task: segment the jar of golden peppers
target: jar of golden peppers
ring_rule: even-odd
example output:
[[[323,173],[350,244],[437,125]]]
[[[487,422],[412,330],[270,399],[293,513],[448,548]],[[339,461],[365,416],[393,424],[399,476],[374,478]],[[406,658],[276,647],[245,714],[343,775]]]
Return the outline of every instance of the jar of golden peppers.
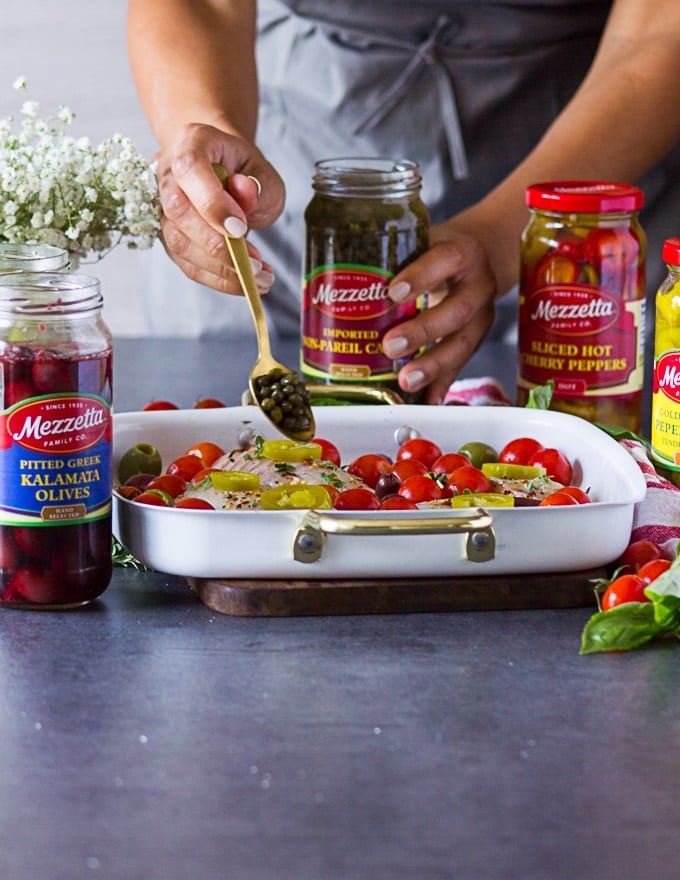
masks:
[[[387,357],[382,348],[382,337],[389,328],[415,315],[425,305],[424,300],[395,304],[386,293],[389,282],[402,268],[428,249],[429,214],[420,197],[421,176],[418,164],[409,160],[396,161],[378,158],[346,158],[316,162],[313,184],[314,194],[305,212],[306,238],[301,320],[302,326],[301,371],[308,381],[320,384],[342,383],[385,388],[398,392],[397,375],[402,363]]]
[[[662,258],[667,266],[667,274],[658,291],[656,298],[656,311],[654,361],[652,393],[651,452],[656,463],[671,472],[670,476],[674,481],[680,477],[680,237],[666,240],[662,248]]]
[[[536,184],[527,188],[526,199],[531,216],[521,238],[521,267],[519,309],[519,332],[518,405],[526,404],[530,389],[551,381],[555,384],[550,408],[581,416],[589,420],[640,431],[644,359],[646,239],[638,218],[645,199],[641,190],[632,185],[595,181],[568,181]]]

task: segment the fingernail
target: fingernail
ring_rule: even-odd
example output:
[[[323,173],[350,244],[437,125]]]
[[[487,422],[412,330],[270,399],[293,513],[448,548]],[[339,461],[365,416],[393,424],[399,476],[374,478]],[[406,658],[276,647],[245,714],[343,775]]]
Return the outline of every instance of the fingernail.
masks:
[[[254,275],[257,275],[262,269],[262,263],[254,257],[251,257],[250,260]]]
[[[400,281],[388,288],[388,293],[391,299],[395,302],[400,302],[406,298],[411,291],[411,285],[404,281]]]
[[[407,390],[416,390],[421,387],[425,379],[425,374],[420,370],[414,369],[405,374],[401,377],[406,385]]]
[[[264,269],[256,274],[256,284],[261,291],[268,291],[272,286],[276,276],[271,272]]]
[[[383,350],[387,357],[394,359],[402,355],[408,349],[408,340],[404,337],[396,337],[383,341]]]
[[[224,222],[225,229],[228,235],[235,238],[240,238],[244,236],[247,230],[247,227],[245,223],[236,217],[228,217]]]

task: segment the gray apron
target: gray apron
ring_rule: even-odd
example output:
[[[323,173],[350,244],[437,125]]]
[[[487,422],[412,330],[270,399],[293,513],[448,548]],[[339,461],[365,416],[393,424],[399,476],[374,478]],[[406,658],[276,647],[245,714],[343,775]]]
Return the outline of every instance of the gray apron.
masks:
[[[257,144],[282,175],[288,192],[285,213],[271,228],[250,235],[275,270],[277,279],[265,302],[272,334],[290,335],[299,333],[299,296],[304,236],[304,210],[311,197],[311,178],[315,160],[340,156],[383,156],[418,160],[423,172],[423,197],[437,223],[480,199],[526,156],[581,82],[597,48],[612,0],[468,0],[423,0],[376,0],[259,0],[257,60],[261,101]],[[157,278],[148,298],[156,318],[150,332],[211,336],[237,335],[250,325],[246,304],[188,282],[162,253],[166,281]],[[648,201],[642,220],[650,240],[650,290],[655,289],[661,271],[660,250],[662,239],[679,233],[680,148],[642,182]],[[168,309],[168,275],[172,274],[171,292],[191,299],[190,309]],[[182,314],[191,316],[186,327]]]

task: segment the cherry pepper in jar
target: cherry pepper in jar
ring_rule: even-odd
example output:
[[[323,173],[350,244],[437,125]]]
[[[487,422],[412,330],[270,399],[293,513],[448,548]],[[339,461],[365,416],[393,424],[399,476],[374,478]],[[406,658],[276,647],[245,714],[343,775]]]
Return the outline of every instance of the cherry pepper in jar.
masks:
[[[89,276],[55,273],[9,275],[0,279],[0,606],[31,608],[70,608],[88,603],[104,592],[111,578],[112,338],[101,317],[102,299],[99,282]]]
[[[640,431],[643,379],[646,239],[637,217],[644,199],[641,189],[626,184],[592,181],[567,181],[535,184],[527,189],[526,200],[531,216],[521,238],[521,268],[519,310],[519,358],[517,403],[524,406],[531,389],[552,380],[555,386],[550,407],[608,425],[620,425],[634,431]]]

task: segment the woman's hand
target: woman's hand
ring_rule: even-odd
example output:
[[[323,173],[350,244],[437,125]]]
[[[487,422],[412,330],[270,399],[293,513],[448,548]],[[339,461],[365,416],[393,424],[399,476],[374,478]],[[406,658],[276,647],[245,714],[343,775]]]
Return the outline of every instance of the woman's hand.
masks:
[[[497,284],[482,244],[474,235],[456,229],[454,220],[432,227],[429,250],[396,276],[389,288],[390,297],[397,302],[413,299],[429,291],[430,306],[414,318],[388,330],[383,340],[385,354],[394,359],[417,354],[421,348],[428,347],[425,352],[404,366],[399,373],[399,384],[403,390],[412,392],[426,387],[425,400],[432,405],[441,403],[449,386],[486,336],[493,321]]]
[[[190,279],[224,292],[241,293],[238,279],[229,259],[224,240],[225,232],[237,237],[244,236],[248,228],[262,228],[274,222],[282,211],[285,199],[285,188],[280,176],[256,148],[243,140],[206,125],[190,124],[184,128],[171,144],[156,156],[161,206],[161,239],[168,254]],[[269,290],[275,276],[270,266],[264,263],[256,249],[249,245],[258,284],[262,291]],[[217,163],[227,170],[228,178],[224,186],[212,167]]]

